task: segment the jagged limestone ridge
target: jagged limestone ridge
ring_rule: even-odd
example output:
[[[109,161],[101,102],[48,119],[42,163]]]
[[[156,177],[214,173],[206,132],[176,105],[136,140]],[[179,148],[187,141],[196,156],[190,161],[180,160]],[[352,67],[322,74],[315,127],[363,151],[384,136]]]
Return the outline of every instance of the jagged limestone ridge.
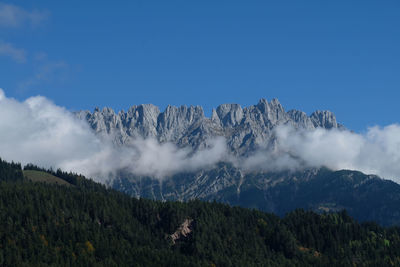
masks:
[[[229,149],[235,154],[244,155],[263,145],[271,143],[273,139],[273,129],[279,125],[290,124],[296,128],[307,129],[314,129],[319,127],[328,129],[335,128],[343,129],[343,126],[337,123],[335,115],[329,111],[316,111],[309,116],[302,111],[292,110],[286,112],[278,100],[274,99],[269,102],[265,99],[261,99],[257,105],[242,108],[239,104],[223,104],[212,110],[211,118],[205,117],[202,106],[168,106],[162,113],[156,105],[144,104],[131,107],[127,112],[121,111],[117,114],[111,108],[95,109],[94,112],[82,111],[75,113],[78,117],[87,121],[97,134],[113,136],[115,144],[120,145],[128,144],[134,139],[139,137],[143,138],[154,137],[160,142],[171,142],[181,147],[190,146],[195,149],[209,146],[208,141],[217,136],[222,136],[226,138]]]

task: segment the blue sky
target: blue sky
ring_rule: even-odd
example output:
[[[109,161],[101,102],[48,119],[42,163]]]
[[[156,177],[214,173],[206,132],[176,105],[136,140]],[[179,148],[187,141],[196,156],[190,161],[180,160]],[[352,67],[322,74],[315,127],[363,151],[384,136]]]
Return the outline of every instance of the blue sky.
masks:
[[[318,108],[332,110],[341,122],[354,131],[364,131],[368,126],[389,124],[399,122],[400,76],[400,1],[165,1],[24,1],[0,1],[0,86],[8,95],[21,100],[33,95],[44,95],[59,105],[75,110],[109,106],[117,110],[126,109],[135,104],[152,103],[163,109],[167,104],[180,105],[202,105],[207,114],[220,103],[238,103],[244,106],[256,104],[260,98],[278,98],[287,110],[294,108],[310,113]]]

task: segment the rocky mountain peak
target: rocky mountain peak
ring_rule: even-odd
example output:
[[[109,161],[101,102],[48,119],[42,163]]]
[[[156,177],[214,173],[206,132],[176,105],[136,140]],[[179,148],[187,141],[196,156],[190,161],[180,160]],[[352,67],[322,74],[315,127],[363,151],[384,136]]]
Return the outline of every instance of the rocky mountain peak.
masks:
[[[288,115],[293,122],[295,122],[295,123],[291,125],[296,126],[297,126],[297,128],[311,129],[315,128],[315,127],[312,121],[308,115],[305,112],[297,110],[291,110],[287,112]]]
[[[121,111],[116,114],[111,108],[95,109],[93,113],[86,111],[76,113],[79,118],[86,120],[96,133],[103,135],[112,135],[117,145],[128,144],[136,138],[146,138],[151,137],[156,139],[160,142],[171,142],[179,146],[190,146],[194,148],[203,148],[209,146],[209,141],[219,136],[225,137],[229,148],[234,154],[245,154],[260,146],[271,143],[274,135],[273,129],[278,125],[289,124],[298,129],[302,128],[311,130],[319,127],[328,129],[335,128],[344,128],[337,121],[333,113],[328,111],[316,111],[310,116],[301,111],[293,110],[286,112],[281,104],[277,99],[273,99],[269,102],[262,97],[256,105],[243,108],[238,104],[222,104],[212,111],[211,117],[207,118],[204,114],[203,108],[199,106],[182,106],[178,107],[169,105],[162,113],[156,105],[148,104],[133,106],[126,112]]]
[[[230,127],[240,124],[243,117],[243,111],[240,105],[238,104],[223,104],[219,106],[218,106],[216,110],[216,112],[222,125]]]
[[[268,113],[269,111],[269,104],[267,100],[263,98],[261,98],[258,103],[257,106],[258,109],[263,113]]]
[[[334,128],[338,128],[338,123],[337,123],[335,115],[332,112],[328,111],[323,111],[317,110],[311,114],[310,118],[315,127],[319,127],[329,129]]]

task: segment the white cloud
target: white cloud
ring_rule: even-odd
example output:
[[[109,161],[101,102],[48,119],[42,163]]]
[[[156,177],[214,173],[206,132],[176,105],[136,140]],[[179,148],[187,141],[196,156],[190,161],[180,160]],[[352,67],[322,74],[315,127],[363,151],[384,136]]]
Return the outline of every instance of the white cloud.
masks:
[[[20,49],[15,47],[11,44],[0,41],[0,55],[2,56],[6,56],[11,58],[18,63],[25,63],[26,61],[26,53],[24,49]]]
[[[132,172],[141,175],[148,175],[160,178],[182,171],[191,171],[209,167],[220,161],[225,159],[227,152],[225,139],[221,138],[210,140],[210,147],[194,152],[190,149],[186,148],[178,148],[174,145],[170,143],[165,143],[161,144],[155,139],[136,140],[126,149],[131,151],[130,159],[135,159],[128,165],[128,169]]]
[[[372,127],[364,134],[359,134],[348,131],[317,129],[312,131],[296,130],[289,126],[280,126],[275,129],[276,145],[273,149],[261,149],[248,158],[235,158],[227,152],[226,141],[223,137],[209,140],[210,147],[195,152],[188,148],[178,148],[169,142],[161,144],[153,139],[137,139],[128,146],[120,148],[113,146],[111,140],[103,139],[95,135],[86,122],[79,120],[69,111],[52,103],[44,97],[32,97],[22,102],[7,97],[0,88],[0,157],[24,163],[32,163],[45,167],[61,168],[67,171],[82,173],[103,182],[121,169],[129,171],[135,174],[163,178],[182,171],[192,171],[204,168],[208,168],[221,161],[231,162],[244,169],[251,170],[261,169],[271,171],[325,166],[334,170],[351,169],[374,174],[400,182],[400,125],[392,125],[385,127]]]
[[[188,149],[179,149],[170,143],[160,144],[153,139],[137,140],[127,147],[121,148],[115,148],[110,140],[102,139],[95,135],[86,123],[78,119],[71,113],[65,109],[55,105],[44,97],[32,97],[22,102],[7,97],[0,88],[0,157],[10,161],[18,161],[24,164],[31,163],[46,167],[60,168],[64,170],[78,172],[102,181],[113,175],[117,170],[126,169],[136,174],[154,176],[160,178],[184,170],[188,171],[209,166],[221,160],[226,153],[225,141],[221,139],[210,141],[211,145],[208,149],[201,150],[195,153]]]
[[[91,132],[87,125],[82,122],[77,121],[70,112],[60,107],[56,106],[46,99],[42,97],[33,97],[21,102],[6,97],[1,90],[0,105],[0,145],[1,157],[10,160],[20,161],[24,163],[30,162],[47,167],[62,167],[71,160],[76,160],[85,159],[92,156],[92,153],[100,151],[103,145],[100,142]]]
[[[48,12],[36,10],[29,11],[19,7],[15,5],[10,4],[0,3],[0,27],[9,27],[13,28],[18,27],[25,24],[29,24],[33,26],[37,26],[38,25],[48,18]]]
[[[400,184],[400,125],[394,124],[383,128],[378,126],[370,128],[365,134],[359,134],[348,131],[334,129],[328,130],[319,128],[315,130],[297,130],[290,126],[279,126],[275,131],[277,144],[273,151],[259,151],[245,160],[242,166],[247,169],[258,168],[267,170],[300,169],[306,167],[319,167],[324,166],[334,170],[347,169],[358,170],[368,174],[375,174],[385,178],[392,179]]]

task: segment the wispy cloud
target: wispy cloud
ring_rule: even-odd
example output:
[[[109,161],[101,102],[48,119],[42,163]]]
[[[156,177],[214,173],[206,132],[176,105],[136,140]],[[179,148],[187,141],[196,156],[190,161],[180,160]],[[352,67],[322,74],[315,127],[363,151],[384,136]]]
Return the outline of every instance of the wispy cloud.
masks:
[[[26,49],[16,47],[14,44],[7,41],[7,33],[10,28],[13,33],[35,27],[42,24],[46,20],[49,18],[50,12],[33,8],[28,9],[19,5],[5,3],[0,1],[0,29],[3,34],[0,38],[0,57],[8,57],[18,63],[27,63],[24,67],[31,70],[30,74],[17,81],[15,87],[17,94],[25,93],[34,87],[38,87],[46,83],[62,81],[66,80],[69,74],[69,65],[62,60],[55,60],[48,57],[47,53],[43,52],[32,51],[29,47],[29,42],[24,45]]]
[[[26,53],[24,49],[21,49],[17,48],[11,44],[0,41],[0,56],[6,56],[11,58],[18,63],[25,63],[26,61]]]
[[[69,66],[66,62],[62,61],[48,61],[43,63],[37,68],[35,73],[29,78],[23,81],[18,84],[18,90],[27,90],[34,86],[44,82],[59,81],[65,80],[68,76]]]
[[[48,18],[49,14],[47,11],[40,11],[35,9],[30,11],[24,9],[15,5],[10,4],[0,3],[0,27],[6,27],[15,28],[23,25],[28,24],[32,26],[36,26],[40,24]]]

